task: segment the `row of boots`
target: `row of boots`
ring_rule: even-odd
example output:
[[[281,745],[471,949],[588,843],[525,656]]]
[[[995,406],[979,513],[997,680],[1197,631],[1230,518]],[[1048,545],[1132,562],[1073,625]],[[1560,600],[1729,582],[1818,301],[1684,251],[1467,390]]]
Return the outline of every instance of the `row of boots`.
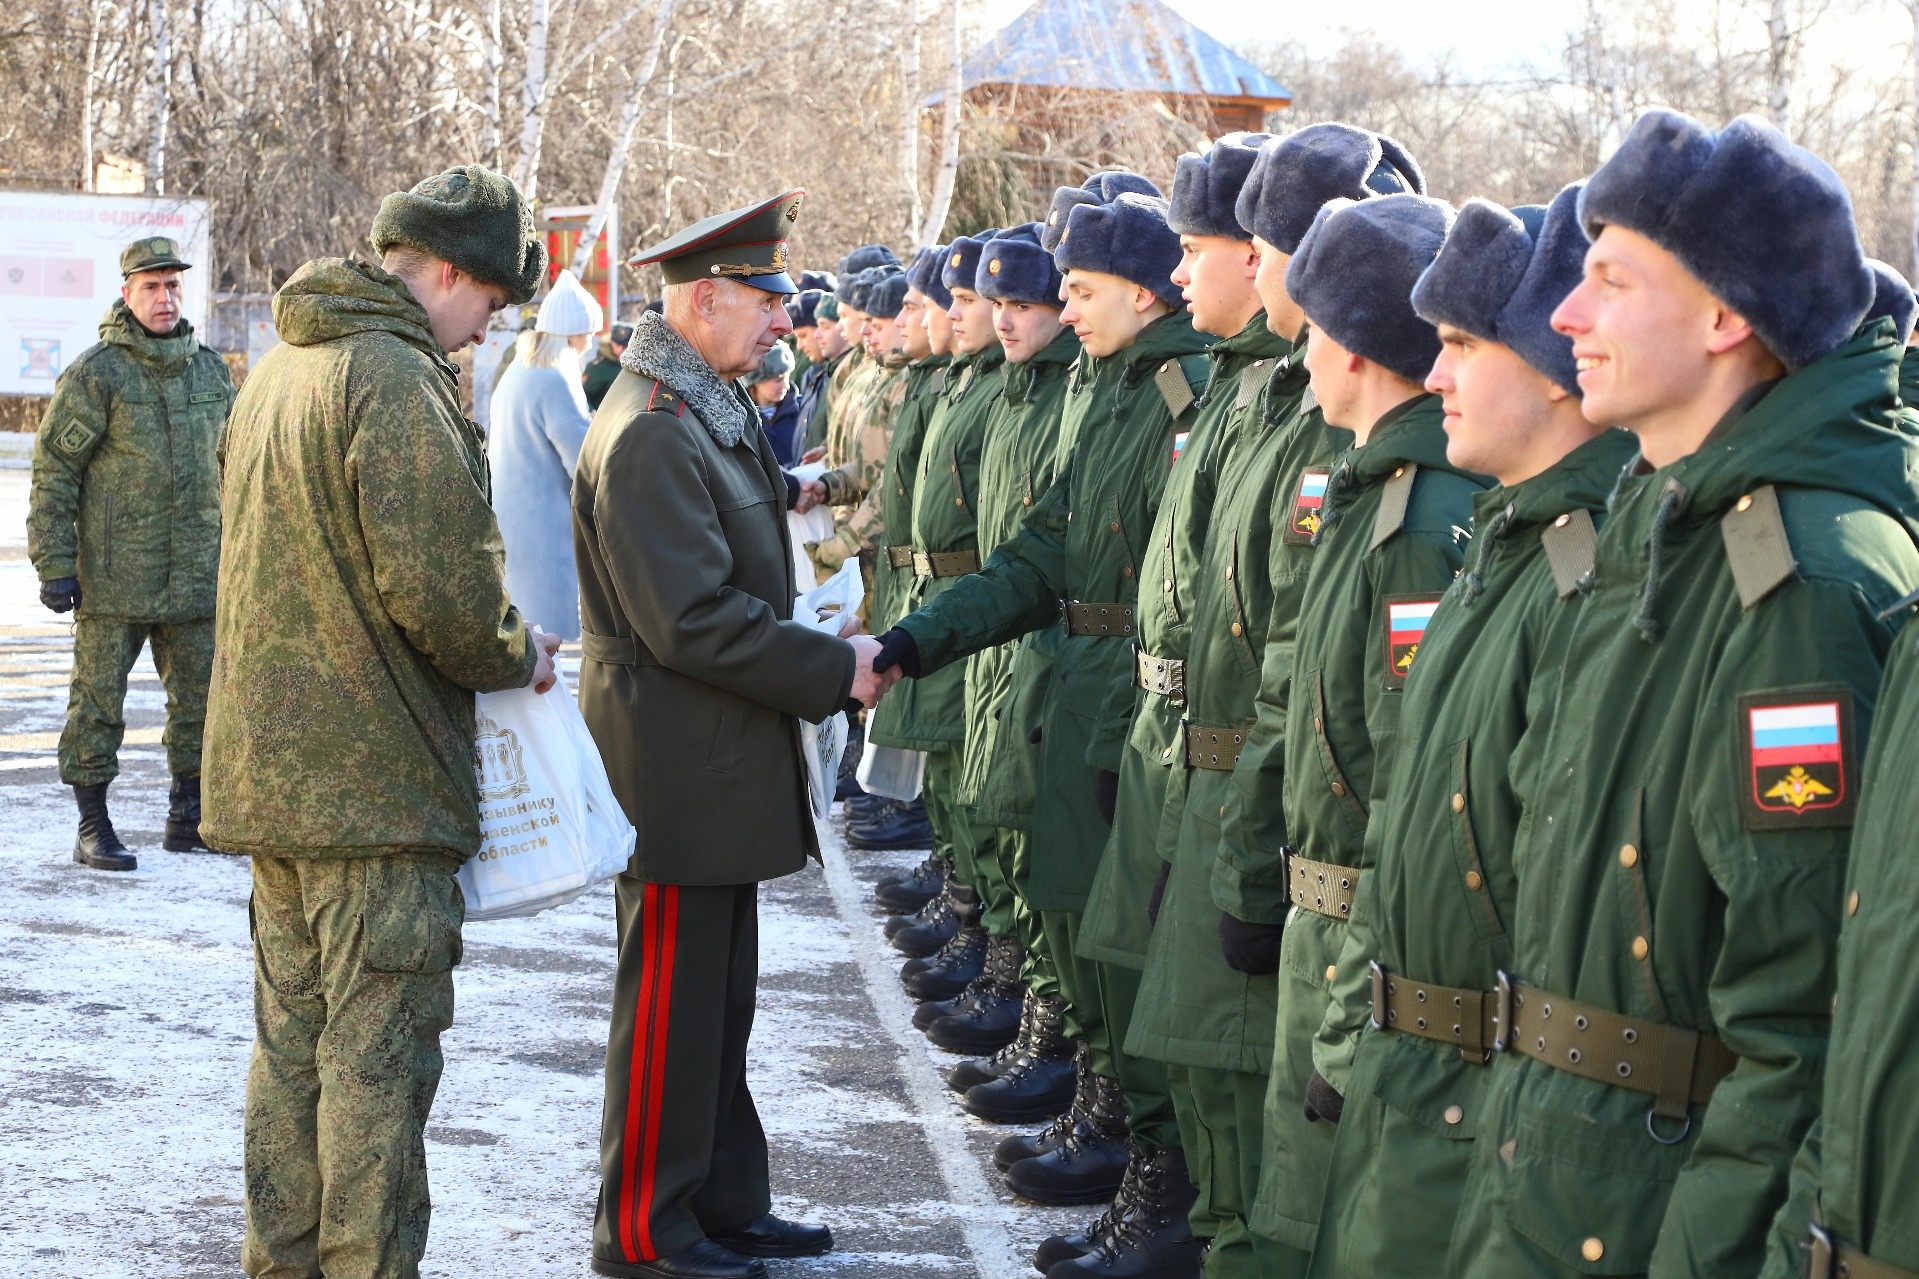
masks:
[[[77,864],[105,871],[131,871],[137,869],[137,859],[117,834],[111,819],[107,799],[108,783],[73,786],[79,817],[72,859]],[[176,775],[172,779],[162,842],[163,850],[175,852],[211,852],[200,838],[201,806],[201,777]]]
[[[906,873],[882,879],[874,888],[877,903],[893,912],[883,928],[891,943],[908,957],[902,969],[902,986],[918,1002],[913,1022],[940,1049],[976,1056],[953,1067],[946,1078],[966,1111],[987,1122],[1012,1125],[1051,1120],[1036,1132],[1011,1134],[999,1143],[993,1157],[1008,1187],[1022,1198],[1051,1205],[1111,1204],[1082,1232],[1051,1236],[1034,1253],[1035,1268],[1050,1279],[1197,1279],[1203,1259],[1203,1243],[1193,1237],[1187,1216],[1197,1196],[1180,1149],[1147,1151],[1129,1142],[1125,1099],[1117,1080],[1093,1072],[1086,1049],[1067,1034],[1068,1007],[1059,995],[1035,996],[1023,978],[1026,956],[1018,938],[991,935],[979,924],[980,903],[974,890],[954,879],[950,866],[934,854]]]

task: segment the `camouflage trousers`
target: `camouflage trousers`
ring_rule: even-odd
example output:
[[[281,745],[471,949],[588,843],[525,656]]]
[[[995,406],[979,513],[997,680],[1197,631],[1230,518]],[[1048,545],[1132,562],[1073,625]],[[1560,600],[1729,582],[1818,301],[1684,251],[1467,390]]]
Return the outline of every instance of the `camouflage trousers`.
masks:
[[[241,1265],[255,1279],[414,1279],[427,1241],[430,1210],[423,1131],[442,1071],[440,1034],[452,1024],[454,992],[451,970],[460,960],[464,902],[453,876],[458,862],[447,854],[331,859],[254,858],[250,912],[254,946],[256,1038],[248,1073],[244,1138],[246,1225]]]
[[[212,618],[172,624],[89,617],[76,621],[68,713],[57,750],[61,780],[68,785],[95,785],[111,781],[119,772],[117,753],[125,733],[124,704],[130,672],[144,644],[151,644],[154,663],[168,697],[164,739],[171,774],[193,777],[201,772],[201,748],[213,654],[215,625]]]

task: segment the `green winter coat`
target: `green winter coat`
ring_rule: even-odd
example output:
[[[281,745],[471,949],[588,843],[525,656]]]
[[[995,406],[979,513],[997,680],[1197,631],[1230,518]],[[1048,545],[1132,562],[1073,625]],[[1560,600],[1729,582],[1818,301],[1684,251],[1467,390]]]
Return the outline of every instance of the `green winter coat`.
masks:
[[[1521,813],[1509,778],[1544,633],[1568,584],[1557,580],[1541,539],[1569,512],[1584,511],[1597,521],[1618,475],[1637,449],[1632,435],[1608,430],[1530,480],[1477,494],[1468,560],[1427,626],[1400,713],[1396,771],[1365,832],[1370,870],[1362,878],[1337,965],[1334,997],[1314,1052],[1318,1070],[1347,1098],[1336,1137],[1311,1274],[1371,1279],[1413,1255],[1439,1255],[1451,1233],[1485,1099],[1486,1063],[1455,1046],[1410,1034],[1371,1031],[1369,960],[1412,980],[1477,991],[1492,991],[1499,971],[1510,966],[1509,930],[1514,904],[1513,837]]]
[[[1533,687],[1512,783],[1524,814],[1516,834],[1511,970],[1519,981],[1587,1004],[1718,1035],[1739,1062],[1685,1124],[1661,1123],[1662,1145],[1648,1133],[1651,1097],[1574,1075],[1515,1052],[1498,1054],[1452,1252],[1460,1273],[1756,1274],[1771,1220],[1786,1196],[1788,1167],[1818,1108],[1834,987],[1835,955],[1858,761],[1893,632],[1881,616],[1919,581],[1909,466],[1917,443],[1897,427],[1898,344],[1886,320],[1823,359],[1745,397],[1693,456],[1623,478],[1599,536],[1592,594],[1557,611],[1546,650],[1559,672]],[[1753,757],[1754,710],[1807,706],[1839,728],[1837,758],[1796,777],[1774,757]],[[1785,543],[1779,547],[1768,495],[1777,497]],[[1588,1240],[1600,1240],[1602,1261],[1585,1261]],[[1735,581],[1732,555],[1739,555],[1747,598]]]
[[[1069,327],[1026,363],[1006,365],[1004,390],[988,424],[978,478],[978,541],[986,556],[1017,534],[1021,521],[1053,484],[1060,423],[1069,373],[1083,348]],[[989,825],[1024,825],[1031,815],[1037,751],[1024,738],[1000,743],[1000,731],[1016,654],[1023,641],[1016,640],[972,654],[966,665],[965,763],[957,802],[972,806],[979,821]]]
[[[1919,955],[1919,863],[1912,855],[1912,832],[1919,817],[1919,787],[1912,765],[1919,724],[1919,622],[1911,618],[1911,597],[1900,613],[1907,617],[1888,662],[1862,781],[1858,822],[1853,834],[1823,1108],[1793,1169],[1791,1198],[1776,1223],[1763,1279],[1800,1279],[1809,1225],[1816,1221],[1839,1241],[1887,1264],[1919,1273],[1919,1150],[1912,1137],[1919,1129],[1919,1058],[1914,1051],[1919,1015],[1919,985],[1912,978]]]
[[[943,402],[926,429],[913,493],[912,546],[919,553],[980,551],[977,522],[980,463],[989,422],[1004,386],[1006,362],[1003,348],[996,341],[975,353],[953,359]],[[891,714],[877,721],[877,744],[932,751],[947,749],[965,740],[965,669],[963,665],[896,687],[882,703],[895,702]],[[942,577],[916,577],[908,592],[908,608],[920,611],[965,578],[961,575]]]
[[[905,399],[896,417],[879,489],[882,549],[875,555],[873,601],[869,612],[871,633],[881,634],[909,611],[914,572],[911,566],[892,568],[885,547],[910,545],[913,488],[926,429],[945,386],[949,355],[933,355],[907,365]]]
[[[1202,372],[1205,342],[1183,311],[1156,319],[1130,347],[1089,365],[1069,391],[1062,417],[1061,463],[1053,487],[1026,518],[1018,535],[997,550],[983,569],[901,624],[918,644],[922,669],[930,674],[984,648],[1059,622],[1061,601],[1134,605],[1142,550],[1172,463],[1175,433],[1192,418],[1189,402],[1177,424],[1155,374],[1179,370],[1189,382]],[[1023,719],[1022,707],[1035,706],[1035,730],[1043,747],[1037,788],[1050,802],[1036,806],[1032,819],[1034,861],[1028,901],[1035,911],[1082,911],[1109,832],[1095,800],[1095,774],[1102,769],[1117,771],[1124,727],[1099,722],[1112,689],[1132,679],[1132,640],[1127,635],[1061,637],[1056,645],[1023,645],[1012,704]],[[1052,659],[1039,689],[1026,683],[1025,652]]]
[[[1284,815],[1292,845],[1305,859],[1364,870],[1366,828],[1380,782],[1390,775],[1404,677],[1417,648],[1393,642],[1388,629],[1396,607],[1431,607],[1446,590],[1462,562],[1474,496],[1487,482],[1449,465],[1439,397],[1422,394],[1384,415],[1365,444],[1342,454],[1329,479],[1318,548],[1302,602],[1285,736]],[[1277,977],[1278,1010],[1267,1102],[1260,1193],[1251,1222],[1255,1231],[1303,1250],[1312,1246],[1335,1126],[1305,1120],[1300,1105],[1313,1067],[1313,1049],[1347,922],[1296,906],[1286,923]]]
[[[483,438],[461,414],[456,371],[433,339],[427,315],[402,281],[375,266],[349,259],[321,259],[302,266],[273,299],[280,345],[263,357],[238,397],[223,445],[225,543],[204,749],[204,839],[225,851],[286,857],[387,855],[430,850],[467,858],[479,845],[474,692],[522,687],[532,676],[536,654],[504,587],[502,542],[490,505]]]
[[[213,616],[221,536],[218,444],[235,392],[222,357],[200,344],[184,319],[164,338],[146,332],[123,301],[115,301],[99,327],[101,341],[80,354],[60,376],[35,442],[28,521],[29,554],[40,581],[76,577],[84,600],[75,615],[174,624]]]
[[[1899,389],[1902,402],[1908,409],[1919,409],[1919,347],[1908,346],[1903,349],[1901,356],[1899,378]]]
[[[1262,409],[1284,417],[1304,393],[1304,372],[1284,380],[1280,401],[1269,400],[1264,391],[1293,343],[1270,332],[1262,309],[1236,335],[1210,348],[1207,389],[1196,408],[1196,418],[1170,476],[1144,555],[1138,641],[1140,650],[1160,659],[1185,660],[1199,594],[1209,587],[1200,573],[1216,499],[1243,432],[1260,427]],[[1165,818],[1169,790],[1182,787],[1185,773],[1181,726],[1187,708],[1164,696],[1138,688],[1136,679],[1110,696],[1104,717],[1129,721],[1122,760],[1115,823],[1089,903],[1080,941],[1081,952],[1095,959],[1137,969],[1145,966],[1147,949],[1146,904],[1162,863],[1168,861],[1179,820]]]

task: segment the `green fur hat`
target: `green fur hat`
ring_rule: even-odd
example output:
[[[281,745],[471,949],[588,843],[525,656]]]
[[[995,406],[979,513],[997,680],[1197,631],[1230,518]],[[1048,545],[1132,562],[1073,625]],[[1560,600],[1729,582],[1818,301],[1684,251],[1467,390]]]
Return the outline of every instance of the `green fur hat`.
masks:
[[[522,192],[510,178],[479,165],[467,165],[427,178],[407,192],[391,193],[383,200],[369,238],[379,255],[395,245],[408,245],[452,265],[478,279],[507,290],[510,304],[526,303],[538,289],[547,267],[547,251]]]

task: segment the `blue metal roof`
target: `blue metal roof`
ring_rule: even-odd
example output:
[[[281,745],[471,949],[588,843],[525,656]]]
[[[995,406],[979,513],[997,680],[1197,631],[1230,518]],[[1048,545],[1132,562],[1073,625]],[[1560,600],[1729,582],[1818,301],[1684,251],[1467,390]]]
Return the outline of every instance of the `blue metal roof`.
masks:
[[[1168,7],[1162,0],[1039,0],[969,59],[963,69],[965,87],[1006,84],[1265,99],[1277,104],[1291,100],[1291,91]]]

